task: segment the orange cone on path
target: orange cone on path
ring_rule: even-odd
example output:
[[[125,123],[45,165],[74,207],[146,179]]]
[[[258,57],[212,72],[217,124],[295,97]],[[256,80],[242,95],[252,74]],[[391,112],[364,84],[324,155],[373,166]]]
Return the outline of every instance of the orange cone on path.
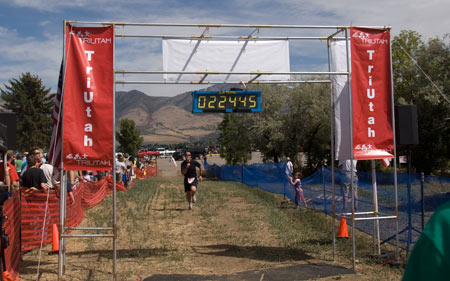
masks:
[[[340,238],[349,238],[347,227],[346,219],[345,218],[341,218],[340,222],[339,231],[337,237]]]
[[[52,251],[49,253],[55,253],[59,252],[59,233],[57,224],[53,224],[52,239]]]

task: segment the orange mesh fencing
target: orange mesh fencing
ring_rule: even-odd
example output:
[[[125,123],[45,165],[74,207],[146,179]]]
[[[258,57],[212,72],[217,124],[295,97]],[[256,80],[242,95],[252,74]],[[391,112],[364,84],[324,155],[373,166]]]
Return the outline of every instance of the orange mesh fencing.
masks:
[[[7,218],[4,223],[5,232],[8,236],[9,240],[9,246],[6,247],[5,252],[5,266],[8,273],[10,277],[14,280],[18,277],[19,273],[21,256],[20,253],[20,223],[21,219],[20,200],[20,195],[18,191],[13,196],[4,203],[3,208],[3,215],[8,217]]]
[[[142,169],[137,169],[135,170],[136,178],[138,179],[142,179],[156,176],[157,174],[157,167],[155,164],[154,166],[150,166],[146,167],[145,168],[141,170]]]
[[[21,253],[40,247],[42,238],[44,247],[52,242],[52,228],[53,224],[60,225],[59,220],[60,203],[54,190],[50,190],[48,197],[48,205],[46,213],[47,192],[38,192],[26,195],[16,192],[13,197],[7,200],[4,204],[3,209],[4,215],[8,217],[4,225],[6,234],[9,236],[10,245],[5,249],[6,268],[12,278],[18,278],[20,263]],[[106,195],[113,192],[113,181],[112,177],[106,177],[99,181],[83,181],[73,187],[73,192],[75,200],[73,204],[69,196],[67,198],[67,213],[65,225],[69,227],[76,227],[81,223],[84,217],[84,209],[88,209],[97,205],[103,201]],[[154,167],[148,167],[143,170],[135,169],[136,178],[148,178],[156,176],[156,166]],[[128,188],[118,182],[116,185],[117,191],[125,191],[135,186],[133,181]]]

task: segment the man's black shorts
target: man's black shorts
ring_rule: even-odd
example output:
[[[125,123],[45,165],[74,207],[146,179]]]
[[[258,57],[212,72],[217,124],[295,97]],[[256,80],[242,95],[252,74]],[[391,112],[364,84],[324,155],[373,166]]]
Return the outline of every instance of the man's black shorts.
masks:
[[[185,176],[184,181],[185,192],[191,191],[191,186],[199,187],[198,186],[198,180],[196,176],[195,179],[192,183],[189,183],[188,181],[188,177],[187,179]]]

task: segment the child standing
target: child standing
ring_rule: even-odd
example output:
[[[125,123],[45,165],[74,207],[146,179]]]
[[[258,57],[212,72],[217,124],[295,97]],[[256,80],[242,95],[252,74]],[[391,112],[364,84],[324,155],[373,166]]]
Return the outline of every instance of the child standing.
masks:
[[[305,207],[307,207],[307,204],[303,194],[303,191],[301,187],[301,174],[300,172],[296,172],[294,176],[295,177],[294,181],[291,177],[290,180],[291,184],[294,185],[296,193],[295,194],[295,202],[297,208],[301,200],[303,202]]]

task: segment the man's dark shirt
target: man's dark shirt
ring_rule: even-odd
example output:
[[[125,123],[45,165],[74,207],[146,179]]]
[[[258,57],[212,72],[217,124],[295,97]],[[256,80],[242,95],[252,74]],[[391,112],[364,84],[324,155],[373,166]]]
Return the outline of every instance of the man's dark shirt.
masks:
[[[34,187],[38,189],[41,189],[41,183],[47,183],[47,180],[44,173],[40,168],[34,168],[27,169],[27,171],[23,174],[22,179],[22,185],[23,187],[27,187],[29,188]]]
[[[197,177],[196,167],[200,168],[201,166],[202,165],[198,162],[194,160],[191,160],[190,162],[191,164],[187,171],[185,175],[185,178],[190,178]],[[183,161],[181,165],[181,169],[183,170],[187,168],[186,167],[188,163],[187,161]]]

